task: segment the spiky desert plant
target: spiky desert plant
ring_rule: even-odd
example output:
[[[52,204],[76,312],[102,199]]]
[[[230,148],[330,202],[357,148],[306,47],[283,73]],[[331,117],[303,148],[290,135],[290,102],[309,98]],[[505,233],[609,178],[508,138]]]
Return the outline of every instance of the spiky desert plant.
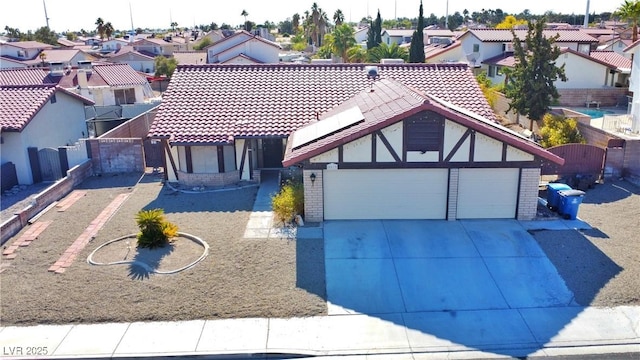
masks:
[[[145,248],[163,247],[170,242],[178,235],[178,226],[165,219],[163,209],[157,208],[155,209],[139,211],[136,216],[136,222],[139,227],[140,231],[137,236],[138,246]]]

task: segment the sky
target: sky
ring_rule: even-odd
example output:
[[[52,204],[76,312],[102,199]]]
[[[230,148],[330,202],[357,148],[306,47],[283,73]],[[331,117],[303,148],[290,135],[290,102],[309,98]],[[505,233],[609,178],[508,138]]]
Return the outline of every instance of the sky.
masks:
[[[247,19],[256,23],[262,23],[267,20],[276,23],[291,17],[295,13],[302,14],[311,8],[313,0],[238,0],[234,1],[220,0],[192,0],[188,1],[170,0],[44,0],[51,29],[58,32],[84,29],[88,31],[95,29],[95,21],[99,16],[106,22],[111,22],[115,29],[122,30],[131,29],[130,5],[134,28],[168,28],[172,21],[183,27],[211,23],[237,25],[243,23],[242,10],[246,10],[249,14]],[[532,14],[541,14],[549,10],[558,13],[581,15],[585,13],[587,0],[539,0],[531,2],[518,0],[423,0],[425,18],[432,13],[439,17],[445,15],[448,2],[449,14],[466,9],[471,13],[485,9],[500,9],[508,13],[519,13],[527,8]],[[368,15],[375,17],[379,8],[382,19],[390,19],[396,17],[417,17],[420,0],[316,0],[317,4],[332,18],[335,11],[341,9],[347,21],[357,21]],[[43,0],[0,0],[0,31],[4,31],[5,25],[24,32],[46,26]],[[590,13],[613,12],[624,0],[590,0]]]

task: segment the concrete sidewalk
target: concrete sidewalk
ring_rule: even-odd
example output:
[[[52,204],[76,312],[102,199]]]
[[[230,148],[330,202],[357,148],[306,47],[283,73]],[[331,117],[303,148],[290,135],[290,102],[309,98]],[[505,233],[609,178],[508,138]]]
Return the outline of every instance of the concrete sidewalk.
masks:
[[[457,312],[458,322],[449,331],[465,338],[465,344],[478,344],[474,347],[464,346],[418,330],[438,323],[439,319],[452,316],[446,312],[429,312],[406,314],[387,314],[379,316],[353,315],[283,319],[256,318],[251,319],[201,320],[176,322],[114,323],[84,325],[44,325],[24,327],[0,327],[0,342],[3,347],[3,358],[71,358],[186,356],[204,356],[225,358],[229,356],[259,358],[271,354],[295,354],[311,356],[338,356],[342,359],[382,358],[387,359],[487,358],[511,356],[545,356],[640,352],[640,307],[628,307],[610,308],[565,308],[513,310],[515,316],[521,316],[526,326],[500,330],[500,324],[492,323],[481,324],[493,333],[502,330],[504,336],[489,339],[480,331],[469,332],[470,324],[483,318],[481,313],[501,310]],[[563,320],[567,316],[574,319],[556,334],[548,334],[545,323]],[[536,339],[552,339],[544,344]]]

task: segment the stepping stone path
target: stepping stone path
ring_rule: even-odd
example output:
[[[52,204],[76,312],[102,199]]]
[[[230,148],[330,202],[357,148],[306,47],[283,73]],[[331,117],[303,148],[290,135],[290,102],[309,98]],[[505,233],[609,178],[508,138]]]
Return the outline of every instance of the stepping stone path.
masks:
[[[128,197],[129,193],[119,195],[97,216],[83,232],[52,266],[47,271],[60,274],[65,272],[66,268],[70,267],[77,256],[97,233],[106,223],[111,217],[115,213]]]

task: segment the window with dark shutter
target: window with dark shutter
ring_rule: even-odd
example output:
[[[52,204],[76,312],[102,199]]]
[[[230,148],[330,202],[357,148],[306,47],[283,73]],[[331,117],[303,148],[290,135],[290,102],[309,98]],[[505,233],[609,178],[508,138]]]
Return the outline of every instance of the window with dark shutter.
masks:
[[[418,114],[404,120],[404,124],[406,137],[406,151],[419,151],[423,152],[430,151],[439,151],[442,140],[442,135],[443,117],[437,114],[429,112]]]

